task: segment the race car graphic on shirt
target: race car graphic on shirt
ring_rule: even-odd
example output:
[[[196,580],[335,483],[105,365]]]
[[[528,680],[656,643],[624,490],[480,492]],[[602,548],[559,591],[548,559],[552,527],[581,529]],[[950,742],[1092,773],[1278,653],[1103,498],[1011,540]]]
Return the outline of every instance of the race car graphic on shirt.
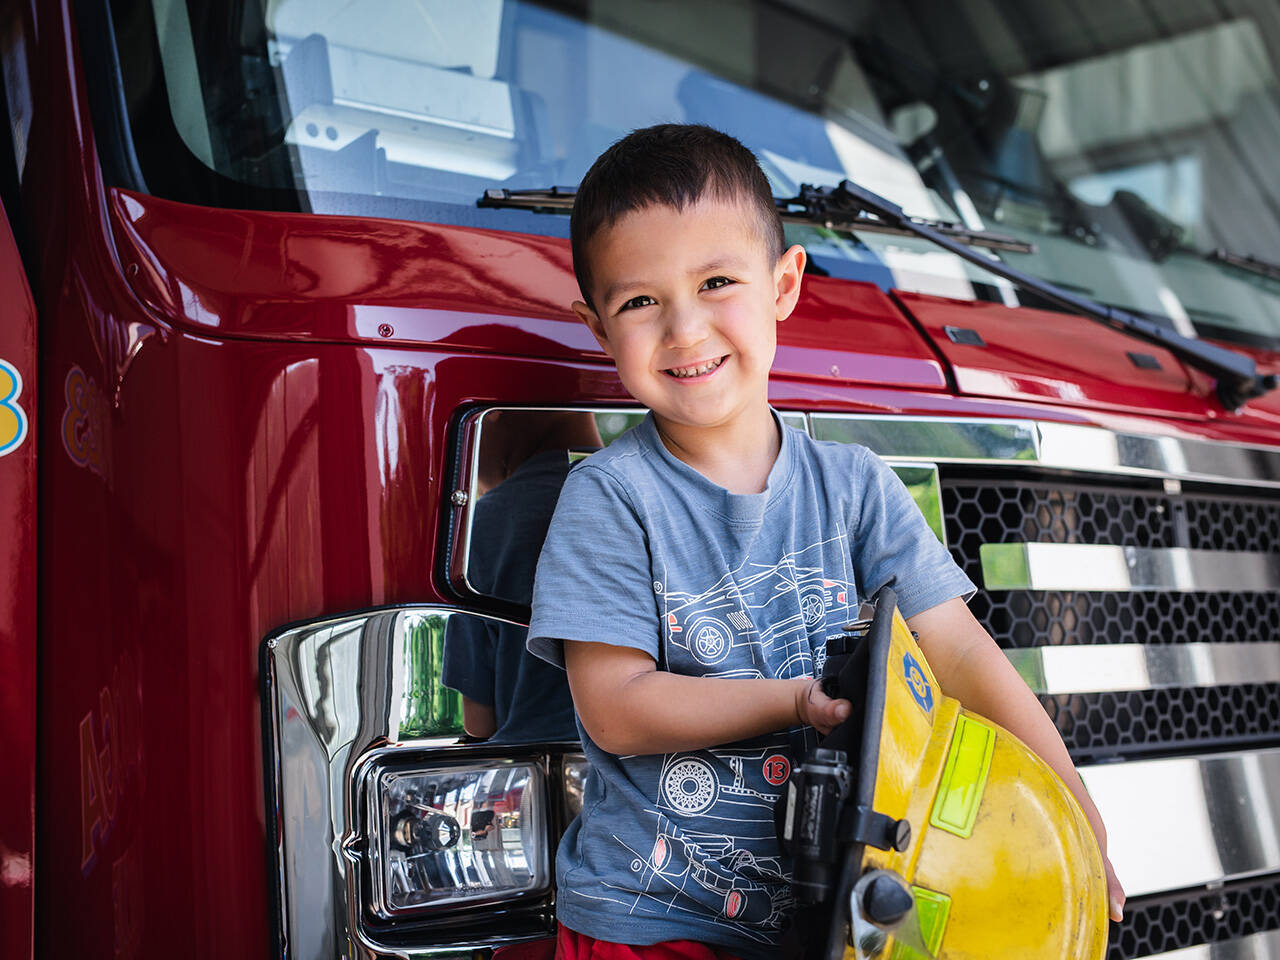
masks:
[[[773,666],[761,676],[781,677],[802,676],[819,667],[829,623],[837,627],[848,620],[857,602],[856,584],[848,559],[847,539],[844,534],[811,545],[767,565],[747,562],[701,593],[693,594],[670,589],[663,594],[664,630],[669,665],[679,672],[695,672],[708,676],[723,676],[713,668],[729,660],[735,648],[749,653],[763,669],[765,661]],[[842,561],[835,577],[828,562],[834,554]],[[758,633],[757,623],[768,625]],[[742,664],[734,663],[739,676]]]
[[[718,917],[741,925],[753,937],[750,927],[759,927],[758,939],[767,940],[766,931],[776,930],[793,905],[790,880],[777,857],[755,855],[730,835],[681,829],[658,811],[647,811],[657,817],[653,844],[649,850],[629,850],[637,890],[628,901],[612,896],[614,902],[629,902],[632,914],[684,910],[705,915],[710,904]]]

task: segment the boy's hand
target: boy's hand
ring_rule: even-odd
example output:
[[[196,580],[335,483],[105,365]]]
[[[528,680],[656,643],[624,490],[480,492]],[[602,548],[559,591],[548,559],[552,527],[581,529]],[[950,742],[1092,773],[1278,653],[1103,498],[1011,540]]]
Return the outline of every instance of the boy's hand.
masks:
[[[836,726],[848,718],[852,708],[850,701],[843,699],[835,699],[828,697],[822,689],[820,679],[802,678],[796,682],[796,711],[801,724],[812,726],[825,736]]]

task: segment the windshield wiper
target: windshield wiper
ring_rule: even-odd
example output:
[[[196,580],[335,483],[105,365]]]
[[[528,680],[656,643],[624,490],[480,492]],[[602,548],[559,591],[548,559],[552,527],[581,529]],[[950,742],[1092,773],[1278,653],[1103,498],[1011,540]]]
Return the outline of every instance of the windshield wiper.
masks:
[[[568,212],[572,207],[576,191],[574,187],[555,186],[545,189],[510,190],[501,188],[487,189],[477,203],[479,207],[524,209],[543,213]],[[1035,245],[1018,238],[1002,234],[970,230],[958,224],[946,221],[920,220],[940,234],[963,243],[988,249],[1029,254],[1035,252]],[[914,231],[859,212],[834,210],[821,222],[832,229],[886,233],[904,236],[914,235]],[[775,199],[779,214],[784,221],[796,223],[812,223],[816,219],[808,213],[808,207],[799,199]]]
[[[900,206],[845,179],[835,188],[802,185],[798,196],[787,202],[804,210],[811,221],[823,222],[872,217],[883,223],[928,240],[940,247],[1058,305],[1137,338],[1163,347],[1186,362],[1216,378],[1216,393],[1226,409],[1237,411],[1245,402],[1280,387],[1280,375],[1260,375],[1253,360],[1243,354],[1187,337],[1120,309],[1104,305],[1062,289],[1053,284],[986,257],[921,220],[905,214]]]
[[[1218,248],[1205,255],[1205,259],[1214,262],[1222,263],[1235,268],[1246,271],[1274,280],[1280,281],[1280,265],[1256,257],[1252,255],[1241,255],[1233,253],[1223,248]]]

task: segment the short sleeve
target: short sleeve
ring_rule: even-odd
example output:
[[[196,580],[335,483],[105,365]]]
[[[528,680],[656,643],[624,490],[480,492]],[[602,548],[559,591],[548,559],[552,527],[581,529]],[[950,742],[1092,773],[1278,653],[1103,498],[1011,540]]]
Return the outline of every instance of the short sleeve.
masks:
[[[527,649],[544,660],[563,668],[563,640],[602,642],[641,650],[659,660],[659,631],[648,538],[638,514],[621,484],[605,471],[586,462],[571,470],[564,484],[537,564]]]
[[[855,498],[857,514],[854,520],[853,565],[866,595],[869,599],[884,585],[894,588],[902,616],[908,618],[955,597],[970,598],[976,591],[975,586],[957,565],[927,523],[902,481],[878,456],[861,447],[857,473],[860,478],[861,498]]]
[[[455,690],[474,702],[490,705],[495,704],[495,690],[494,637],[490,634],[488,624],[479,618],[466,615],[456,615],[449,618],[446,624],[441,679],[444,685]]]

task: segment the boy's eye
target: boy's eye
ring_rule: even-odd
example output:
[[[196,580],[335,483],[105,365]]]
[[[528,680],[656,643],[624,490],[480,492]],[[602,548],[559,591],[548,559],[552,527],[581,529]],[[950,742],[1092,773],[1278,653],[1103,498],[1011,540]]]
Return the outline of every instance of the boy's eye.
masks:
[[[704,287],[708,289],[715,289],[729,285],[735,282],[731,278],[720,276],[710,278],[704,283]]]
[[[620,311],[647,306],[656,303],[653,297],[646,295],[642,295],[632,298],[624,302],[619,309]]]

